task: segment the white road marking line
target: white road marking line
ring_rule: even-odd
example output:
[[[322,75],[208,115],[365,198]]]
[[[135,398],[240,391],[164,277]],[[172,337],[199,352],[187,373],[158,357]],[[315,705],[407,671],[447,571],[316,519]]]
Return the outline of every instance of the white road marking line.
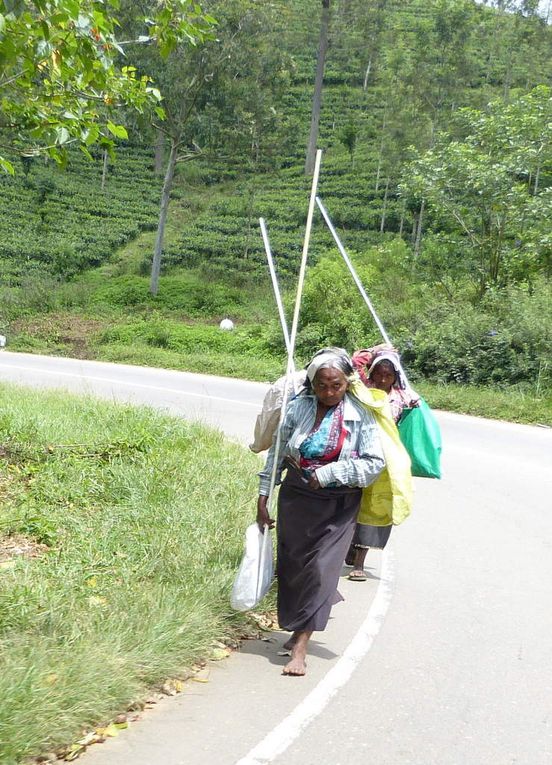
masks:
[[[186,396],[202,398],[247,406],[260,410],[261,404],[252,403],[240,400],[235,400],[203,393],[196,393],[179,389],[175,389],[133,382],[126,382],[122,380],[68,372],[58,371],[13,365],[4,368],[7,370],[15,369],[21,371],[44,373],[54,375],[77,378],[86,381],[90,380],[123,386],[154,390]],[[3,369],[0,374],[4,371]]]
[[[302,733],[307,727],[324,709],[333,697],[348,681],[360,662],[368,652],[380,630],[391,601],[395,584],[394,569],[394,559],[390,550],[384,550],[382,557],[381,577],[376,595],[366,618],[353,639],[341,657],[334,666],[318,684],[295,708],[289,715],[270,732],[267,736],[244,757],[234,765],[266,765],[272,762],[288,748]]]

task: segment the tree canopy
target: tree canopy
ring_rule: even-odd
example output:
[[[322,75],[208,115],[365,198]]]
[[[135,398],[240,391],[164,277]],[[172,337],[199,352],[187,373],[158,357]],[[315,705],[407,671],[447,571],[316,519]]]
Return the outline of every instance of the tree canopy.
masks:
[[[150,17],[141,18],[141,33],[133,40],[119,40],[118,0],[0,0],[0,119],[4,148],[0,161],[5,170],[14,173],[8,156],[15,151],[29,155],[46,152],[60,162],[68,145],[77,144],[87,153],[90,146],[98,142],[110,149],[114,139],[127,137],[127,131],[116,116],[122,106],[140,111],[156,107],[161,117],[160,92],[146,73],[139,73],[126,53],[131,45],[155,45],[164,57],[182,41],[195,45],[210,35],[215,22],[197,3],[186,0],[163,0],[155,6]]]
[[[552,89],[543,85],[508,104],[496,100],[484,111],[466,108],[459,111],[456,123],[463,136],[456,138],[449,132],[443,132],[437,138],[435,146],[419,156],[405,167],[402,188],[404,195],[426,200],[435,213],[434,228],[441,231],[443,238],[454,244],[455,256],[463,259],[466,270],[476,276],[482,293],[488,285],[503,285],[510,281],[519,281],[543,270],[549,272],[552,261],[552,240],[544,225],[552,214],[552,194],[549,188],[539,188],[541,174],[552,168]]]

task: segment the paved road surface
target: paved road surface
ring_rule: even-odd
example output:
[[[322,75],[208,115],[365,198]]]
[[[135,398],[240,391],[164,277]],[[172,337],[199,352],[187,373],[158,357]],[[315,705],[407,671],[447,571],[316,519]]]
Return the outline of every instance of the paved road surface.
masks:
[[[307,678],[286,678],[278,674],[284,659],[275,655],[284,636],[275,633],[269,642],[246,642],[239,653],[210,667],[210,683],[189,683],[182,695],[162,702],[118,739],[91,748],[82,760],[83,765],[216,765],[353,765],[362,762],[378,765],[552,765],[552,431],[440,413],[445,446],[442,482],[416,479],[415,514],[394,532],[386,553],[371,551],[366,561],[372,577],[365,583],[341,582],[346,601],[336,607],[328,630],[315,638]],[[157,406],[222,428],[233,438],[246,443],[265,389],[263,385],[197,375],[3,352],[0,356],[0,378],[40,387],[59,387]]]

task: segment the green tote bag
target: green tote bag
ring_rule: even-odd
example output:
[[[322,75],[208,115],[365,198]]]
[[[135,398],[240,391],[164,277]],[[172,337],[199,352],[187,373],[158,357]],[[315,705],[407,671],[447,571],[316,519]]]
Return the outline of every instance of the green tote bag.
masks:
[[[411,470],[413,476],[433,478],[439,479],[441,475],[440,461],[442,445],[440,427],[428,404],[421,398],[417,407],[405,409],[398,424],[398,428],[401,440],[411,458]]]

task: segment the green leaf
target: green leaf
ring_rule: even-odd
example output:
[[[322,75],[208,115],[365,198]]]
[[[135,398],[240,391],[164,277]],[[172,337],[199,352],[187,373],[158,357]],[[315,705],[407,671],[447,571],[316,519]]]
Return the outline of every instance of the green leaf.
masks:
[[[128,134],[126,128],[122,125],[117,125],[108,120],[107,125],[108,130],[116,137],[122,139],[128,139]]]
[[[85,132],[84,139],[86,146],[89,146],[96,142],[99,136],[100,131],[97,125],[91,124]]]
[[[93,157],[85,145],[81,144],[79,148],[83,153],[89,160],[94,161]]]
[[[15,171],[13,166],[9,161],[4,158],[0,156],[0,166],[3,170],[11,175],[15,175]]]
[[[60,126],[56,128],[56,144],[63,144],[67,142],[70,136],[69,131],[64,126]]]

